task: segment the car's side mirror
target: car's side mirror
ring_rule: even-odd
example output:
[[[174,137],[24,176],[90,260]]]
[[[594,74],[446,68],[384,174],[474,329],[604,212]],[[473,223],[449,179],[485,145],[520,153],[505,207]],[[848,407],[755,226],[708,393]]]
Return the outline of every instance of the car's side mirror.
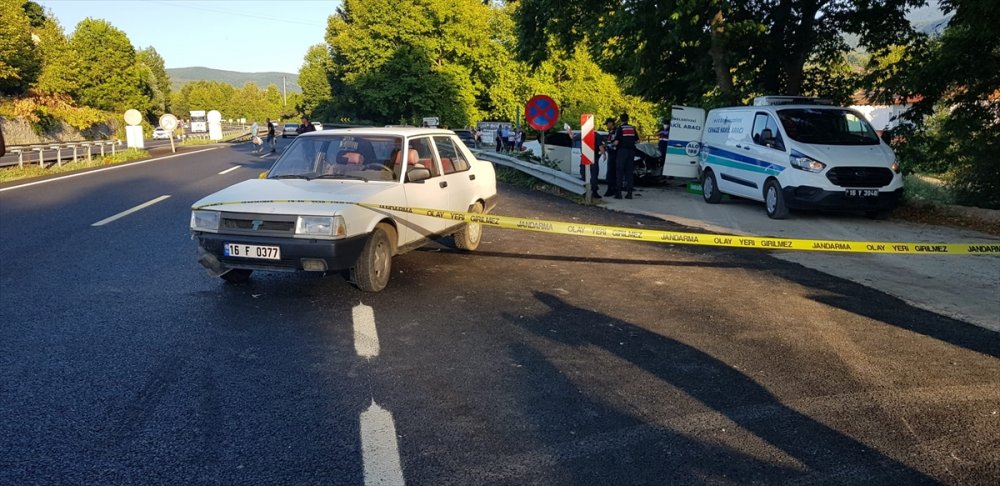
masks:
[[[407,182],[419,182],[430,178],[431,174],[429,170],[425,168],[413,168],[407,172]]]
[[[264,171],[260,173],[259,172],[258,179],[265,179],[268,177],[269,173],[269,171]]]

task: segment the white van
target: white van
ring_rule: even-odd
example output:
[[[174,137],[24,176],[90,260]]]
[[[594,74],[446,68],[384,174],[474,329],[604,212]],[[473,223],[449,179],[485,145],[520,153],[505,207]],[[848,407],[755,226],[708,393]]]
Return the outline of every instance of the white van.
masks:
[[[813,98],[768,96],[756,98],[753,106],[715,109],[709,112],[701,136],[699,151],[702,186],[705,202],[720,203],[722,193],[764,202],[768,216],[777,219],[786,218],[789,209],[859,210],[874,218],[886,218],[902,199],[903,181],[894,153],[880,138],[864,116],[851,109],[833,106],[830,102]]]

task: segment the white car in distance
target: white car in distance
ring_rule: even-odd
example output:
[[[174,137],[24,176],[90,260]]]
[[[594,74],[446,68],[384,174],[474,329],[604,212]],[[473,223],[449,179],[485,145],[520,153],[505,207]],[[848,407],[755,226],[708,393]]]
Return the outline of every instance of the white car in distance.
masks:
[[[245,283],[253,271],[328,271],[349,270],[351,281],[363,291],[380,291],[389,283],[392,256],[420,247],[431,239],[452,235],[456,248],[475,251],[481,241],[482,225],[472,216],[468,221],[419,215],[407,210],[414,207],[458,212],[487,213],[496,205],[496,180],[492,163],[477,160],[452,131],[423,128],[352,128],[307,133],[297,137],[262,178],[239,183],[203,198],[192,206],[190,229],[198,245],[199,261],[212,274],[232,283]],[[375,204],[380,208],[366,207],[355,203]]]

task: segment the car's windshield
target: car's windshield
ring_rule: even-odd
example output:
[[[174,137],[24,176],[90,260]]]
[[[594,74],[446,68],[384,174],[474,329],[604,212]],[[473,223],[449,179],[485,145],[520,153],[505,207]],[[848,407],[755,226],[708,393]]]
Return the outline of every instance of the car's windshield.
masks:
[[[297,138],[284,152],[271,170],[268,177],[273,179],[304,178],[341,179],[375,181],[397,181],[399,174],[393,164],[393,156],[403,145],[402,137],[383,135],[352,135],[313,136]]]
[[[853,111],[842,109],[823,109],[803,108],[801,109],[784,109],[777,112],[783,128],[787,136],[792,139],[803,143],[829,145],[879,145],[879,139],[875,131],[865,119]]]

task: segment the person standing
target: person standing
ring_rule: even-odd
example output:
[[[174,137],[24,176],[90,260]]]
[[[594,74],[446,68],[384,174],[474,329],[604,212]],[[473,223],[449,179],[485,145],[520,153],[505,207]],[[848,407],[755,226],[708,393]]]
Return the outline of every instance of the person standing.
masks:
[[[637,129],[633,126],[629,124],[629,117],[627,113],[623,113],[620,117],[620,124],[617,129],[615,135],[617,170],[617,180],[619,187],[614,199],[622,199],[621,192],[625,192],[625,199],[632,199],[635,145],[638,140],[639,135]]]
[[[301,119],[301,122],[299,126],[296,130],[296,134],[302,134],[315,131],[315,126],[312,125],[308,119],[308,118],[303,116]]]
[[[505,142],[507,145],[507,149],[508,153],[513,153],[515,149],[516,132],[511,129],[507,129],[507,136]]]
[[[614,118],[608,117],[605,122],[605,127],[608,133],[602,147],[606,155],[605,159],[606,177],[607,188],[604,197],[612,197],[619,193],[618,188],[616,152],[614,142],[616,130]]]
[[[267,143],[270,148],[270,153],[276,153],[276,148],[275,123],[268,118],[267,121]]]
[[[665,163],[665,158],[668,150],[669,142],[669,124],[663,124],[661,130],[657,133],[658,139],[658,149],[660,153],[660,160],[661,168]]]

